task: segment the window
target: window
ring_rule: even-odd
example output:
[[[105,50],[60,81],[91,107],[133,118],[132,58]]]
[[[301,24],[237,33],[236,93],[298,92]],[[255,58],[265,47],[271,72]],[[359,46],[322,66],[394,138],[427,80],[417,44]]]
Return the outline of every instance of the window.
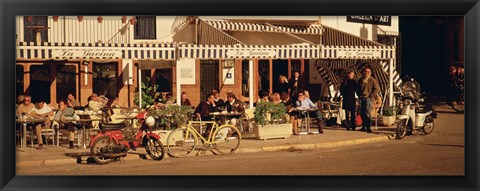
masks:
[[[56,94],[57,100],[66,100],[68,94],[71,93],[76,97],[77,97],[76,92],[76,67],[73,65],[57,65],[56,84]]]
[[[249,97],[249,60],[242,60],[242,96],[245,97]]]
[[[41,42],[48,42],[48,17],[46,16],[24,16],[24,41],[27,42],[37,42],[37,31],[41,38]]]
[[[93,63],[93,70],[92,74],[93,78],[93,92],[98,94],[99,95],[105,95],[108,99],[118,97],[117,85],[118,67],[118,63],[114,62],[110,63]]]
[[[136,21],[134,27],[134,39],[156,39],[156,17],[154,16],[136,16]]]
[[[24,94],[24,66],[20,65],[16,65],[16,94],[17,96],[23,94]]]
[[[50,70],[50,66],[46,65],[34,65],[30,67],[30,80],[29,93],[34,101],[33,102],[40,100],[47,101],[45,102],[50,102],[51,94],[50,88],[51,86],[51,80],[52,82],[50,75],[51,74]]]

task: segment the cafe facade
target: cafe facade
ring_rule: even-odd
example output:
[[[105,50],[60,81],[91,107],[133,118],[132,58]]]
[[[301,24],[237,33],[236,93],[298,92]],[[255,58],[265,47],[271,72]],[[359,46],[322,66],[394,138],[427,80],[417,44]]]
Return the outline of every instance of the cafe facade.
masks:
[[[374,76],[378,77],[381,84],[383,96],[390,92],[397,91],[401,81],[396,69],[396,47],[369,40],[325,25],[311,23],[311,21],[278,21],[226,19],[215,19],[199,17],[188,17],[183,22],[175,23],[173,29],[174,34],[173,41],[179,43],[177,65],[179,70],[196,72],[189,76],[191,80],[179,79],[178,89],[183,91],[192,92],[193,96],[203,98],[213,89],[220,89],[220,95],[224,97],[227,91],[232,91],[238,98],[252,106],[259,98],[259,91],[276,92],[278,83],[278,76],[282,74],[291,79],[294,71],[299,71],[305,80],[303,86],[308,89],[313,100],[317,100],[332,97],[337,93],[341,74],[340,70],[353,69],[361,77],[360,71],[367,66],[373,67]]]
[[[176,45],[172,43],[157,42],[149,36],[147,32],[135,32],[135,28],[141,23],[144,27],[148,21],[156,22],[156,18],[139,18],[132,16],[111,16],[107,17],[95,16],[68,16],[64,17],[54,16],[37,17],[33,16],[18,16],[17,22],[16,71],[16,95],[25,94],[31,95],[35,99],[42,99],[53,105],[60,99],[65,99],[68,93],[72,93],[82,105],[86,105],[88,97],[93,93],[106,96],[110,101],[117,100],[120,105],[133,107],[135,94],[138,93],[139,81],[146,81],[147,76],[153,79],[151,83],[155,83],[155,74],[165,70],[171,71],[176,59]],[[170,83],[173,75],[168,73]],[[167,89],[173,84],[166,84]]]

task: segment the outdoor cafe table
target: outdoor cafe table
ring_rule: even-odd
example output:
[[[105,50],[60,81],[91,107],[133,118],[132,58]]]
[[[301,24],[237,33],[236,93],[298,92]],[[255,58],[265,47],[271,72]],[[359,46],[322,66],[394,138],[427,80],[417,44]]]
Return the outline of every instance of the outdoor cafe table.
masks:
[[[21,123],[23,127],[23,133],[22,144],[24,148],[24,151],[26,151],[26,133],[27,123],[38,123],[45,122],[45,119],[43,118],[29,118],[25,119],[16,119],[16,123]]]
[[[82,148],[87,148],[86,143],[86,127],[85,127],[88,122],[98,121],[102,121],[102,119],[69,119],[66,121],[71,121],[80,122],[82,126],[82,132],[83,136],[82,137],[83,141],[83,145]],[[79,115],[81,115],[80,113]]]
[[[305,123],[302,123],[302,130],[304,126],[305,127],[307,131],[308,132],[306,133],[311,132],[310,127],[310,119],[309,112],[313,112],[318,111],[318,108],[294,108],[293,111],[297,112],[297,117],[300,118],[302,113],[305,113],[306,116]]]
[[[241,117],[243,115],[243,111],[242,113],[238,112],[232,112],[234,113],[229,112],[225,113],[224,111],[224,113],[220,112],[212,112],[214,113],[209,113],[209,115],[215,117],[219,117],[221,118],[221,122],[222,124],[226,124],[226,118],[229,117]]]

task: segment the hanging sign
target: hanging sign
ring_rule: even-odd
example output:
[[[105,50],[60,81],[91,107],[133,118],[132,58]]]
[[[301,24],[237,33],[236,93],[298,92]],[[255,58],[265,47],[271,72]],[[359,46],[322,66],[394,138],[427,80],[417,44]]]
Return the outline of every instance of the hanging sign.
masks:
[[[105,50],[53,50],[52,53],[52,57],[63,58],[94,58],[98,57],[105,58],[119,58],[123,55],[121,51]]]
[[[354,58],[377,58],[381,57],[381,51],[379,50],[338,50],[337,53],[337,57]]]
[[[257,57],[275,57],[277,53],[273,50],[228,50],[226,53],[227,56],[231,58],[238,57],[250,57],[248,58]]]
[[[382,25],[391,26],[391,16],[347,16],[347,22],[361,23],[372,24]]]

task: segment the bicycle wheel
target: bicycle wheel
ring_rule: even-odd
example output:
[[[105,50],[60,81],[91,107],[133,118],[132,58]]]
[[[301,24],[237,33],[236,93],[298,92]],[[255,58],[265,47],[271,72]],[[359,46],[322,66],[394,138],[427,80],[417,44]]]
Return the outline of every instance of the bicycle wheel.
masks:
[[[147,142],[145,149],[147,153],[152,159],[157,160],[161,160],[164,158],[165,154],[165,150],[163,144],[157,139],[152,137]]]
[[[110,141],[108,136],[103,136],[105,137],[101,137],[96,140],[91,148],[90,147],[92,157],[96,163],[101,164],[101,165],[110,163],[113,159],[114,158],[106,157],[103,153],[105,152],[105,148],[106,146],[110,146],[117,145],[117,143],[115,141],[111,140]]]
[[[213,135],[213,145],[218,154],[230,154],[234,153],[239,146],[241,138],[241,134],[237,128],[231,125],[221,125],[216,131]]]
[[[177,128],[168,135],[166,143],[167,145],[168,153],[170,156],[177,157],[185,157],[194,151],[198,142],[197,136],[196,135],[191,129],[187,128]]]
[[[434,119],[432,115],[427,115],[429,116],[426,116],[424,128],[423,126],[422,131],[425,136],[426,135],[430,134],[433,131],[434,127]]]
[[[465,103],[464,105],[463,99],[461,99],[452,103],[452,107],[456,112],[460,113],[464,112]]]
[[[403,119],[401,120],[400,120],[397,126],[396,131],[396,139],[402,139],[406,136],[408,125],[406,124],[406,120],[408,119]]]

